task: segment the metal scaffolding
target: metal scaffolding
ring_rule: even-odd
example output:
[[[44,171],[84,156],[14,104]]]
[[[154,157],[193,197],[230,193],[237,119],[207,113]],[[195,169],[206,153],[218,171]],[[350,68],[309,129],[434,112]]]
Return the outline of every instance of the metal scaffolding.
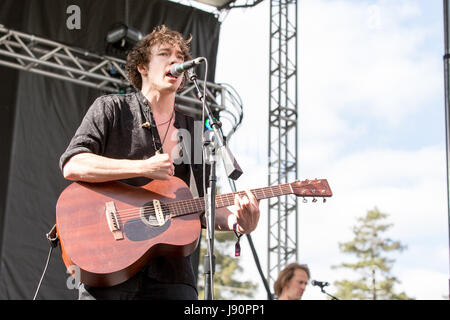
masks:
[[[297,0],[270,0],[270,55],[269,104],[269,123],[268,162],[269,172],[268,181],[269,185],[283,184],[297,180],[297,139],[298,135],[297,124],[298,115],[297,108]],[[297,198],[292,195],[269,199],[268,211],[268,258],[267,279],[271,287],[283,267],[288,263],[298,261],[298,249],[297,245],[298,235],[298,212]]]
[[[2,25],[0,25],[0,64],[9,67],[79,84],[91,87],[108,92],[116,92],[129,86],[125,79],[125,75],[122,69],[123,61],[112,57],[100,56],[81,49],[67,46],[60,43],[17,31],[7,29]]]
[[[57,79],[97,89],[107,93],[124,93],[134,91],[133,87],[127,80],[124,69],[125,61],[114,57],[100,55],[78,48],[72,47],[53,41],[17,31],[8,29],[0,24],[0,65],[38,74]],[[227,130],[223,134],[227,136],[235,132],[242,120],[243,110],[241,99],[230,85],[224,85],[206,82],[207,100],[213,111],[223,117],[222,121]],[[179,109],[194,116],[201,115],[202,102],[198,99],[194,84],[188,84],[181,92],[176,95],[176,104]],[[203,87],[204,81],[197,81]]]

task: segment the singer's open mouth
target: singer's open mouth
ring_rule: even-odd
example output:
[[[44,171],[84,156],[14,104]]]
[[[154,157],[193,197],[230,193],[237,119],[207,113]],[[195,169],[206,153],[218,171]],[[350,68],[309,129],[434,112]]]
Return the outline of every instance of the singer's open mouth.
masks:
[[[169,77],[171,79],[175,79],[176,81],[177,77],[173,76],[170,72],[170,71],[166,73],[166,77]]]

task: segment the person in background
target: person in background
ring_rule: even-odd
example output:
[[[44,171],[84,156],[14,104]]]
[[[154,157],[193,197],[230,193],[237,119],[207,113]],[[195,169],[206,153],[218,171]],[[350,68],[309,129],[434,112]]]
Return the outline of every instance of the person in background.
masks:
[[[307,265],[295,263],[291,263],[284,268],[279,274],[277,279],[274,284],[274,293],[278,300],[300,300],[302,297],[307,285],[310,278],[310,271]]]

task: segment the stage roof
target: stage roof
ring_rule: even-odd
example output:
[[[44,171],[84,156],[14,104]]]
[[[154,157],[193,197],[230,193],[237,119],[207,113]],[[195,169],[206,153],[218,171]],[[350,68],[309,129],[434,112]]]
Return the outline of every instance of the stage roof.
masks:
[[[233,2],[235,2],[235,0],[196,0],[196,2],[198,2],[212,6],[213,6],[217,8],[221,8]]]

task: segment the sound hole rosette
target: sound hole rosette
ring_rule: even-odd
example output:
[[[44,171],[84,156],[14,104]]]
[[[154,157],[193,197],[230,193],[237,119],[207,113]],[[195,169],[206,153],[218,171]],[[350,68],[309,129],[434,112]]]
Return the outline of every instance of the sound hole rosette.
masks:
[[[169,219],[170,215],[169,210],[166,204],[162,203],[157,200],[152,200],[140,208],[140,217],[142,222],[149,226],[155,227],[159,227],[164,225]]]

